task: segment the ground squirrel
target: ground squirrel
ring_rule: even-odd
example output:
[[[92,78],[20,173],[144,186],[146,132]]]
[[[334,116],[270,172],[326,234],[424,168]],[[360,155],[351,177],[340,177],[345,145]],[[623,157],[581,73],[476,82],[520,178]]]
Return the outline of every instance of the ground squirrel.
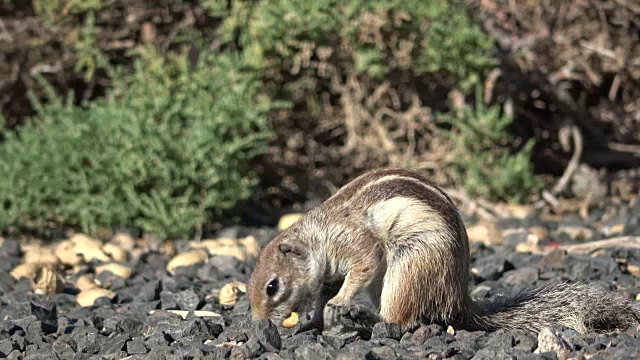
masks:
[[[381,321],[398,324],[402,329],[410,329],[422,324],[437,323],[470,330],[520,329],[538,331],[547,326],[565,326],[580,332],[609,332],[622,331],[640,322],[640,310],[636,304],[613,293],[588,284],[560,284],[528,290],[489,301],[473,302],[468,293],[470,253],[466,230],[457,208],[447,195],[420,173],[399,169],[380,169],[363,174],[340,189],[328,199],[308,212],[298,221],[271,240],[261,251],[249,282],[248,291],[254,319],[269,319],[281,323],[291,315],[311,306],[315,308],[313,319],[306,326],[318,327],[336,325],[336,308],[350,306],[356,293],[362,292],[370,296]]]

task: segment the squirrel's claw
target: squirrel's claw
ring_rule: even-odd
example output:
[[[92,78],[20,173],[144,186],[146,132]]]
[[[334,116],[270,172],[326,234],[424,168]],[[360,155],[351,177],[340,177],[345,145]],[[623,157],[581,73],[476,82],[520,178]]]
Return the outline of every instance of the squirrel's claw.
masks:
[[[356,331],[363,337],[369,337],[375,323],[379,322],[380,320],[379,316],[363,305],[357,304],[338,305],[329,303],[324,307],[324,329],[329,329],[340,326],[345,330],[350,331]]]
[[[318,313],[319,310],[315,309],[313,314],[312,319],[305,323],[301,323],[294,333],[295,334],[297,334],[315,329],[322,331],[324,324],[322,313]]]

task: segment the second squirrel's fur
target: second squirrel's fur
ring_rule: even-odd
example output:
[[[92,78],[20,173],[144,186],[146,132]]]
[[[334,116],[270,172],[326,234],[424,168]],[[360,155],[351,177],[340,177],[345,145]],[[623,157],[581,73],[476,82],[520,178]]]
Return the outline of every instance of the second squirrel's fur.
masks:
[[[470,330],[519,329],[538,331],[547,326],[566,326],[581,332],[622,332],[640,321],[638,305],[611,292],[587,284],[561,284],[533,289],[487,301],[473,302],[468,293],[470,255],[466,230],[457,208],[445,193],[419,173],[398,169],[380,169],[360,176],[343,187],[327,200],[308,212],[297,222],[279,234],[262,249],[249,283],[248,292],[251,301],[253,317],[280,321],[312,304],[315,308],[313,322],[319,324],[331,322],[331,307],[351,305],[355,295],[362,292],[368,295],[378,310],[381,320],[399,325],[405,330],[423,323],[437,323]]]

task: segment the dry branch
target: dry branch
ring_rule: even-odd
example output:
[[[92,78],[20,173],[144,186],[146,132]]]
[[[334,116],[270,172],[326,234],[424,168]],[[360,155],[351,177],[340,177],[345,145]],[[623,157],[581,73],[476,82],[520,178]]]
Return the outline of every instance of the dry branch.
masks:
[[[624,237],[619,237],[590,242],[582,244],[566,245],[560,248],[570,253],[591,253],[599,249],[612,248],[640,249],[640,236],[622,236]]]
[[[573,125],[567,127],[563,127],[560,131],[560,142],[567,151],[569,147],[568,140],[570,130],[574,145],[574,153],[566,169],[562,176],[554,187],[552,193],[554,194],[558,194],[564,190],[578,166],[583,152],[583,142],[581,133],[577,126]]]

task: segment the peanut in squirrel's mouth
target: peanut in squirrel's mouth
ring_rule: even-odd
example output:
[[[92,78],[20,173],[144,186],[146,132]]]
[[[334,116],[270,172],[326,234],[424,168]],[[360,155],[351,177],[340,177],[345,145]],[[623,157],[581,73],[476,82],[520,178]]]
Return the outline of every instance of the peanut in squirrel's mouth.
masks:
[[[289,314],[282,322],[282,326],[286,328],[290,328],[293,327],[298,324],[299,320],[299,313],[294,311]]]

